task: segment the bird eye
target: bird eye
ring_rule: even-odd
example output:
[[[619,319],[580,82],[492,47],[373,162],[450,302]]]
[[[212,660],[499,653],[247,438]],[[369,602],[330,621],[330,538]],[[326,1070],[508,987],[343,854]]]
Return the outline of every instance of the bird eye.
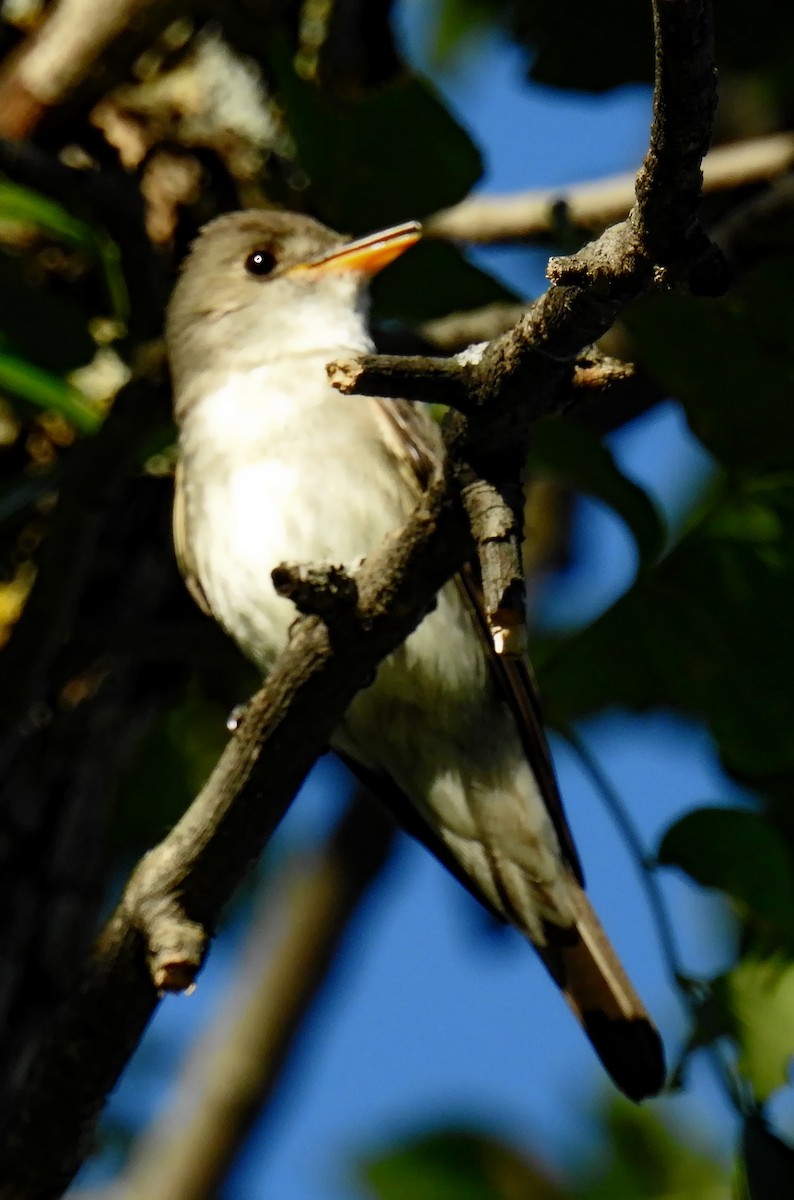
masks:
[[[272,272],[276,265],[276,260],[273,254],[267,250],[263,249],[259,249],[252,252],[245,261],[245,270],[250,274],[259,277],[267,276]]]

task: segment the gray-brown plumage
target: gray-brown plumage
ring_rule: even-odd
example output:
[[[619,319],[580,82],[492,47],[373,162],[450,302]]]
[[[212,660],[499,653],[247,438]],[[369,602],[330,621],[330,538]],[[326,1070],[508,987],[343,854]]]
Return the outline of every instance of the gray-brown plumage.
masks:
[[[272,588],[270,570],[281,561],[355,563],[405,520],[441,446],[437,428],[420,406],[338,394],[327,383],[326,362],[372,349],[365,315],[367,278],[419,236],[410,225],[351,245],[310,218],[284,213],[244,212],[220,218],[205,228],[190,253],[169,307],[167,332],[181,442],[174,525],[179,563],[193,594],[266,674],[283,644],[295,612]],[[635,1100],[659,1091],[665,1077],[661,1042],[583,893],[581,872],[556,785],[527,665],[495,658],[482,624],[476,575],[470,570],[441,590],[436,607],[402,646],[381,665],[374,683],[354,699],[333,739],[335,748],[381,791],[408,827],[492,910],[521,930],[535,946],[618,1086]]]

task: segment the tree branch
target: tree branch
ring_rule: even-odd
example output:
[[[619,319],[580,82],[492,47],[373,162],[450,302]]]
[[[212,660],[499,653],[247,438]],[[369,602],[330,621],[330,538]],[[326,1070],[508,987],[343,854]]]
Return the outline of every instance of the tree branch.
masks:
[[[105,0],[99,5],[93,0],[59,0],[49,13],[43,25],[25,41],[0,69],[0,137],[19,139],[31,137],[49,110],[65,102],[92,72],[114,42],[126,35],[133,56],[142,34],[143,21],[153,21],[160,28],[165,27],[180,7],[189,8],[189,0],[180,5],[151,0]]]
[[[634,203],[636,173],[626,173],[594,181],[574,183],[561,188],[539,189],[502,196],[473,196],[429,218],[424,225],[426,236],[484,244],[516,240],[549,240],[566,226],[594,234],[625,217]],[[703,160],[703,191],[708,194],[768,183],[778,178],[794,166],[794,133],[782,132],[714,148]]]
[[[422,356],[367,354],[328,363],[327,369],[329,382],[343,394],[360,394],[443,404],[464,413],[470,412],[475,403],[469,388],[470,375],[458,358],[444,359]]]
[[[155,1122],[137,1143],[125,1176],[113,1190],[120,1200],[202,1200],[215,1195],[251,1128],[281,1081],[290,1051],[325,986],[337,954],[362,903],[387,860],[393,842],[394,825],[380,805],[360,796],[355,798],[327,845],[310,858],[293,862],[262,895],[249,933],[241,977],[209,1032],[193,1049],[171,1110]]]

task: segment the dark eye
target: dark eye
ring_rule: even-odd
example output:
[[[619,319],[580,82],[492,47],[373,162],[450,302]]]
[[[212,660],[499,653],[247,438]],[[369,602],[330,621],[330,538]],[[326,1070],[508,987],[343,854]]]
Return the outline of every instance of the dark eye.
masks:
[[[250,274],[259,277],[267,276],[272,272],[276,265],[276,260],[274,256],[270,251],[263,249],[259,249],[252,252],[245,261],[245,270]]]

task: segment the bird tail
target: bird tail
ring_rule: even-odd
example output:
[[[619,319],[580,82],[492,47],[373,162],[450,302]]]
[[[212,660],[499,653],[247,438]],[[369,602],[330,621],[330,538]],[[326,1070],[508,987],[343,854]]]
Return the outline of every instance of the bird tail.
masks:
[[[560,988],[603,1064],[618,1088],[635,1101],[657,1094],[665,1083],[664,1051],[658,1032],[624,970],[584,892],[572,879],[571,884],[576,920],[572,930],[546,924],[547,945],[537,948],[546,967]]]

